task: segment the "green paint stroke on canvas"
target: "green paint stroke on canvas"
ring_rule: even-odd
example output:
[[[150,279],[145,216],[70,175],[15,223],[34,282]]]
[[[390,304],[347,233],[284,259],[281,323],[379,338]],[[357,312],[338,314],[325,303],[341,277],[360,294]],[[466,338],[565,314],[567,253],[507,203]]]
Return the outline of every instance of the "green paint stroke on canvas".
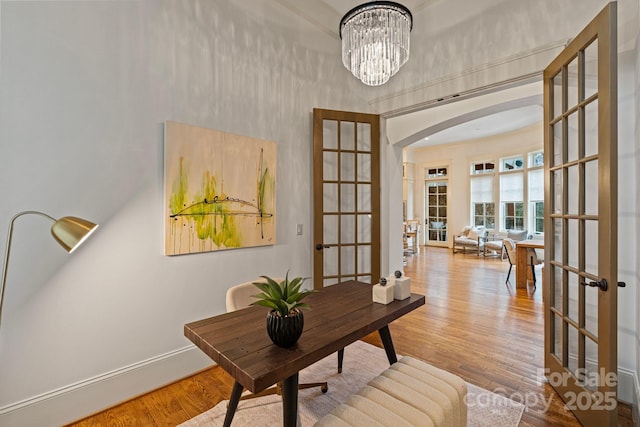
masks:
[[[216,177],[209,171],[205,171],[202,177],[199,191],[194,195],[192,204],[187,205],[186,200],[189,200],[187,171],[183,163],[183,157],[180,158],[179,172],[173,184],[169,205],[172,219],[177,221],[179,217],[192,222],[197,238],[202,241],[210,240],[218,247],[232,248],[241,246],[241,235],[236,218],[252,216],[258,219],[261,230],[261,237],[264,238],[263,227],[263,221],[273,216],[273,214],[265,210],[267,194],[275,189],[275,182],[269,171],[269,168],[264,165],[261,157],[259,175],[257,185],[257,205],[253,203],[230,196],[219,190]]]
[[[184,157],[180,157],[179,162],[179,174],[173,184],[171,198],[170,196],[169,206],[171,213],[176,213],[183,209],[187,205],[185,205],[187,197],[188,187],[188,179],[186,171],[184,165]]]

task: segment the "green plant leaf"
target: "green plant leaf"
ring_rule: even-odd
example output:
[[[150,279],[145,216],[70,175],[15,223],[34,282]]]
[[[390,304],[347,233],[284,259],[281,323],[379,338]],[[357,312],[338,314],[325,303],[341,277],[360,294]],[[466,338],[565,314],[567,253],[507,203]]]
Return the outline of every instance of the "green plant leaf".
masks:
[[[268,307],[276,310],[279,311],[280,309],[277,304],[272,301],[273,300],[268,300],[262,299],[251,303],[251,305],[262,306]]]
[[[318,291],[314,290],[306,290],[300,291],[302,285],[305,279],[298,277],[289,280],[288,276],[289,272],[288,270],[283,281],[278,282],[267,276],[259,276],[266,280],[263,282],[253,282],[253,284],[263,292],[252,296],[259,299],[251,305],[259,305],[271,308],[282,316],[288,315],[292,310],[306,308],[310,306],[300,301],[310,294]]]

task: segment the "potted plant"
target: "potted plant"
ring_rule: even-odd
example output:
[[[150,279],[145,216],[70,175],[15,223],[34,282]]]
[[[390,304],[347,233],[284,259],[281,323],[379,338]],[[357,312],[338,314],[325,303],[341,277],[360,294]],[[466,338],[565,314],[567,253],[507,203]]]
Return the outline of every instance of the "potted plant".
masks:
[[[267,315],[267,332],[272,341],[277,345],[286,348],[290,347],[297,342],[302,333],[304,322],[304,318],[301,309],[309,307],[303,300],[306,296],[317,291],[311,290],[301,290],[301,286],[304,280],[300,277],[288,280],[288,271],[285,279],[279,282],[267,276],[261,276],[266,282],[253,282],[255,286],[263,292],[252,296],[259,299],[251,304],[272,308]]]

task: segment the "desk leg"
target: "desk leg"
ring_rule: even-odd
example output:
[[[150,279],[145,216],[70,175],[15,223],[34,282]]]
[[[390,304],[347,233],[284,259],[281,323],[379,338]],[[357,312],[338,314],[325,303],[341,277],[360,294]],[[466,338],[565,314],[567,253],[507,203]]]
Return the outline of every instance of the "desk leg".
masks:
[[[227,409],[223,426],[228,427],[230,426],[236,410],[243,390],[243,386],[236,381],[235,380],[234,384],[229,402]]]
[[[338,373],[341,373],[342,371],[343,362],[344,356],[344,348],[338,350]]]
[[[528,271],[526,253],[526,248],[516,246],[516,288],[527,288],[527,275]]]
[[[283,380],[282,398],[283,406],[283,427],[296,427],[297,423],[298,390],[298,373],[297,373]]]
[[[390,332],[388,325],[382,328],[378,331],[386,352],[387,357],[390,364],[391,365],[397,362],[397,358],[393,344]]]

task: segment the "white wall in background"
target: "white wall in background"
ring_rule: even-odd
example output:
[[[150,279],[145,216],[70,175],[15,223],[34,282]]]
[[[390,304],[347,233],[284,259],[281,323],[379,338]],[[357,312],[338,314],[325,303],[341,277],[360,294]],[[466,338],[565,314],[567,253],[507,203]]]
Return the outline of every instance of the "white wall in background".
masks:
[[[87,2],[1,2],[0,133],[0,241],[5,241],[5,225],[14,213],[27,209],[43,210],[55,216],[77,215],[101,224],[97,233],[73,255],[66,255],[48,235],[49,224],[40,217],[23,217],[16,224],[0,337],[0,425],[59,425],[174,380],[212,362],[190,350],[182,332],[184,323],[223,312],[226,288],[265,274],[311,276],[312,149],[311,114],[313,107],[366,111],[368,106],[360,101],[362,85],[350,78],[341,61],[337,41],[271,2],[253,1],[254,9],[224,1],[142,1]],[[170,120],[277,142],[277,243],[273,246],[172,257],[163,256],[163,121]],[[287,21],[287,30],[271,25],[275,15]],[[304,224],[305,235],[295,236],[297,223]]]

